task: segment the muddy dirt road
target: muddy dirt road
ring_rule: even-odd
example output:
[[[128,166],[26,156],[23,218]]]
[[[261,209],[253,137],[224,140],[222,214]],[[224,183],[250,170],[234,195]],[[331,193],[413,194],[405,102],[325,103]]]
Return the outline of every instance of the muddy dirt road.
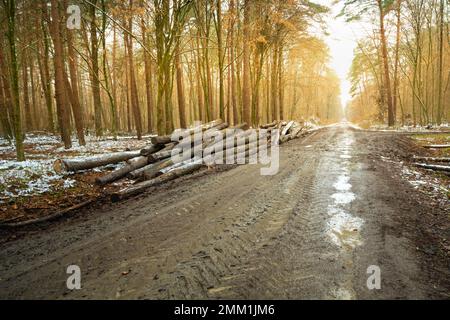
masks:
[[[395,159],[398,155],[392,151],[401,149],[405,139],[390,133],[363,132],[341,125],[320,130],[306,138],[282,145],[279,174],[269,177],[260,175],[259,166],[242,166],[220,172],[207,172],[151,190],[140,197],[83,212],[0,245],[0,298],[103,298],[194,299],[201,298],[310,299],[449,298],[449,258],[438,251],[434,236],[433,222],[428,217],[448,217],[448,208],[429,205],[425,195],[419,193],[386,161],[380,161],[381,157]],[[80,266],[82,274],[82,290],[70,291],[66,288],[66,267],[72,264]],[[381,267],[381,290],[368,290],[366,283],[368,277],[367,270],[372,264]]]

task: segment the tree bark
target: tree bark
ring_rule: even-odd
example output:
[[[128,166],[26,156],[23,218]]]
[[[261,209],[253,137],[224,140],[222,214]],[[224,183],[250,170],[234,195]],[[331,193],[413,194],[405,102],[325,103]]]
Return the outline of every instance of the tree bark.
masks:
[[[386,15],[383,0],[377,0],[379,8],[380,28],[380,36],[382,55],[384,74],[384,79],[386,95],[386,100],[388,108],[388,126],[395,126],[395,120],[393,106],[392,91],[390,78],[389,61],[388,54],[387,41],[385,31],[385,15]]]
[[[96,183],[100,185],[105,185],[113,182],[123,178],[129,173],[145,166],[149,164],[149,158],[145,156],[140,156],[132,160],[131,162],[124,167],[114,171],[104,176],[100,177],[96,179]]]
[[[91,169],[103,166],[110,164],[114,164],[134,158],[141,156],[141,151],[128,151],[126,152],[120,152],[104,155],[86,158],[80,159],[60,159],[56,160],[53,166],[55,171],[58,173],[67,172],[74,172]]]
[[[44,5],[42,9],[41,24],[41,29],[43,38],[44,48],[42,49],[39,40],[38,43],[38,52],[44,51],[41,54],[42,58],[38,60],[39,69],[40,73],[41,85],[44,93],[46,105],[47,115],[47,129],[51,132],[55,132],[55,127],[54,122],[52,89],[50,77],[49,60],[50,53],[49,44],[48,34],[46,25],[45,20],[48,16],[47,9]]]
[[[84,124],[82,107],[80,102],[80,98],[78,84],[77,57],[75,53],[72,35],[69,29],[67,33],[68,57],[69,63],[70,83],[70,87],[67,88],[71,91],[72,99],[72,110],[74,118],[78,141],[81,146],[86,145],[84,133]]]
[[[399,98],[399,53],[400,49],[401,31],[401,0],[397,0],[397,5],[396,14],[397,18],[396,27],[396,39],[395,54],[394,85],[393,92],[394,90],[393,96],[394,94],[393,101],[393,105],[394,121],[396,120],[397,114],[397,109]]]
[[[51,0],[51,12],[52,20],[51,25],[54,48],[55,95],[58,111],[59,124],[62,138],[66,149],[70,149],[72,146],[71,139],[70,124],[69,109],[66,96],[67,92],[66,87],[64,71],[64,54],[62,42],[61,28],[60,26],[61,20],[59,4],[58,0]]]
[[[138,96],[137,88],[136,77],[133,58],[134,57],[133,42],[132,37],[128,34],[128,59],[130,75],[131,93],[131,100],[133,115],[134,117],[138,140],[142,140],[142,128],[141,115]],[[130,15],[129,22],[128,26],[131,34],[132,33],[133,19],[131,13]],[[133,0],[129,0],[130,10],[133,8]]]
[[[99,60],[99,48],[97,32],[96,12],[96,8],[98,0],[91,0],[92,3],[90,7],[91,21],[90,25],[91,57],[92,68],[90,69],[91,77],[92,90],[94,105],[95,130],[98,137],[103,135],[102,122],[102,108],[100,90]]]
[[[187,127],[186,116],[186,107],[184,90],[183,79],[183,68],[180,61],[181,60],[179,48],[179,44],[177,44],[177,48],[175,52],[175,59],[174,59],[176,71],[177,85],[177,93],[179,113],[180,123],[181,128],[185,128]]]
[[[416,166],[421,168],[435,171],[450,172],[450,166],[436,165],[425,164],[419,163],[415,163]]]
[[[144,57],[145,79],[146,96],[147,108],[147,132],[152,134],[153,130],[153,112],[154,107],[153,88],[153,78],[152,61],[150,60],[150,56],[146,49],[144,51]],[[147,36],[147,29],[144,20],[142,20],[141,23],[143,41],[144,45],[148,45]]]
[[[11,112],[12,108],[12,101],[11,97],[10,86],[7,75],[3,52],[2,48],[0,46],[0,117],[5,136],[9,139],[14,138],[13,127],[13,123],[10,122],[13,121]]]
[[[249,47],[250,35],[250,0],[245,0],[244,5],[244,31],[243,54],[243,94],[243,121],[251,124],[250,103],[250,51]]]
[[[199,163],[193,162],[184,167],[176,169],[161,176],[151,180],[142,182],[114,193],[111,197],[111,200],[114,202],[120,201],[120,200],[140,193],[151,187],[156,186],[161,184],[178,178],[196,171],[196,170],[200,169],[203,165]]]
[[[439,11],[440,16],[439,29],[439,51],[438,74],[438,95],[437,118],[437,123],[439,126],[442,122],[443,98],[443,89],[444,85],[443,80],[443,75],[444,69],[443,71],[444,43],[444,0],[440,0],[440,7]]]

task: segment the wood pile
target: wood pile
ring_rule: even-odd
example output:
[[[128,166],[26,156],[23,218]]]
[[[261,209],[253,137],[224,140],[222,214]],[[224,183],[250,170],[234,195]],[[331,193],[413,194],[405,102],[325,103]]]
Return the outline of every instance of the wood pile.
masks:
[[[244,123],[234,127],[229,127],[228,123],[219,119],[209,123],[181,131],[184,137],[191,138],[187,140],[173,141],[171,135],[151,137],[149,145],[141,150],[119,152],[98,156],[80,159],[59,159],[54,164],[55,171],[59,173],[69,172],[73,173],[105,166],[112,164],[125,163],[122,167],[106,174],[96,179],[98,185],[103,186],[122,179],[129,179],[134,183],[111,195],[111,201],[117,201],[127,197],[141,193],[147,189],[192,173],[205,166],[207,162],[204,157],[205,154],[214,155],[215,159],[233,156],[247,159],[258,151],[260,141],[254,141],[249,137],[262,130],[267,133],[268,149],[271,145],[285,143],[293,139],[299,138],[308,132],[307,127],[295,121],[276,121],[259,127],[256,131]],[[225,141],[229,141],[233,148],[225,150],[225,142],[215,141],[214,134],[221,131]],[[197,137],[196,132],[206,133],[201,137]],[[279,135],[271,134],[275,130],[279,130]],[[201,148],[193,148],[201,143]],[[274,136],[278,141],[271,141]],[[175,161],[173,154],[177,155]],[[212,137],[207,139],[202,137]]]

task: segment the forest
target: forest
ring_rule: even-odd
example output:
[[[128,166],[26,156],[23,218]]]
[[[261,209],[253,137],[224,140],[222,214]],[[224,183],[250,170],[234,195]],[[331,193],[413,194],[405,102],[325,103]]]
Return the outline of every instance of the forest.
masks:
[[[201,300],[204,317],[244,315],[283,317],[299,310],[298,300],[448,300],[450,296],[450,49],[449,0],[0,0],[0,299]],[[179,313],[172,302],[151,305],[172,319]],[[221,314],[216,301],[225,299],[224,308],[231,314]],[[314,314],[330,309],[313,307]],[[226,301],[244,301],[227,307]],[[27,309],[14,307],[14,314]],[[265,305],[257,301],[273,301]]]
[[[389,125],[427,126],[448,123],[450,116],[450,42],[448,1],[442,0],[388,0],[389,6],[379,6],[384,1],[348,1],[349,19],[365,19],[376,27],[364,29],[365,36],[357,42],[353,63],[349,75],[352,85],[352,94],[354,98],[348,107],[349,118],[356,122],[367,121],[384,122],[388,121]],[[374,12],[378,14],[369,16],[367,12]]]
[[[66,148],[70,149],[75,136],[80,145],[85,145],[85,135],[114,136],[133,132],[140,139],[143,134],[166,134],[177,128],[185,128],[197,121],[207,122],[219,118],[233,124],[244,122],[255,126],[278,119],[320,120],[327,124],[339,120],[342,114],[339,79],[328,66],[329,50],[322,38],[310,30],[313,25],[320,27],[322,16],[329,8],[307,1],[291,1],[155,0],[151,1],[135,0],[120,1],[108,0],[50,1],[38,0],[3,0],[0,25],[3,35],[0,45],[1,88],[0,95],[1,134],[16,142],[17,159],[24,159],[22,140],[26,132],[45,131],[59,134]]]

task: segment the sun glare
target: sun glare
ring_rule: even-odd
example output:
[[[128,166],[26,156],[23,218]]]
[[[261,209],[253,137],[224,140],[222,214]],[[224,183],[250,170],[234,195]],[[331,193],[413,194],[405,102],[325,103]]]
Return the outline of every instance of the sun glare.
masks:
[[[341,102],[344,109],[352,98],[350,93],[351,87],[350,81],[348,79],[348,75],[352,62],[358,34],[354,24],[347,23],[343,17],[337,17],[340,12],[341,12],[343,4],[341,3],[334,4],[332,0],[318,0],[317,3],[330,7],[330,14],[325,18],[328,28],[329,35],[324,38],[325,41],[329,47],[331,57],[330,66],[337,74],[341,82]]]

